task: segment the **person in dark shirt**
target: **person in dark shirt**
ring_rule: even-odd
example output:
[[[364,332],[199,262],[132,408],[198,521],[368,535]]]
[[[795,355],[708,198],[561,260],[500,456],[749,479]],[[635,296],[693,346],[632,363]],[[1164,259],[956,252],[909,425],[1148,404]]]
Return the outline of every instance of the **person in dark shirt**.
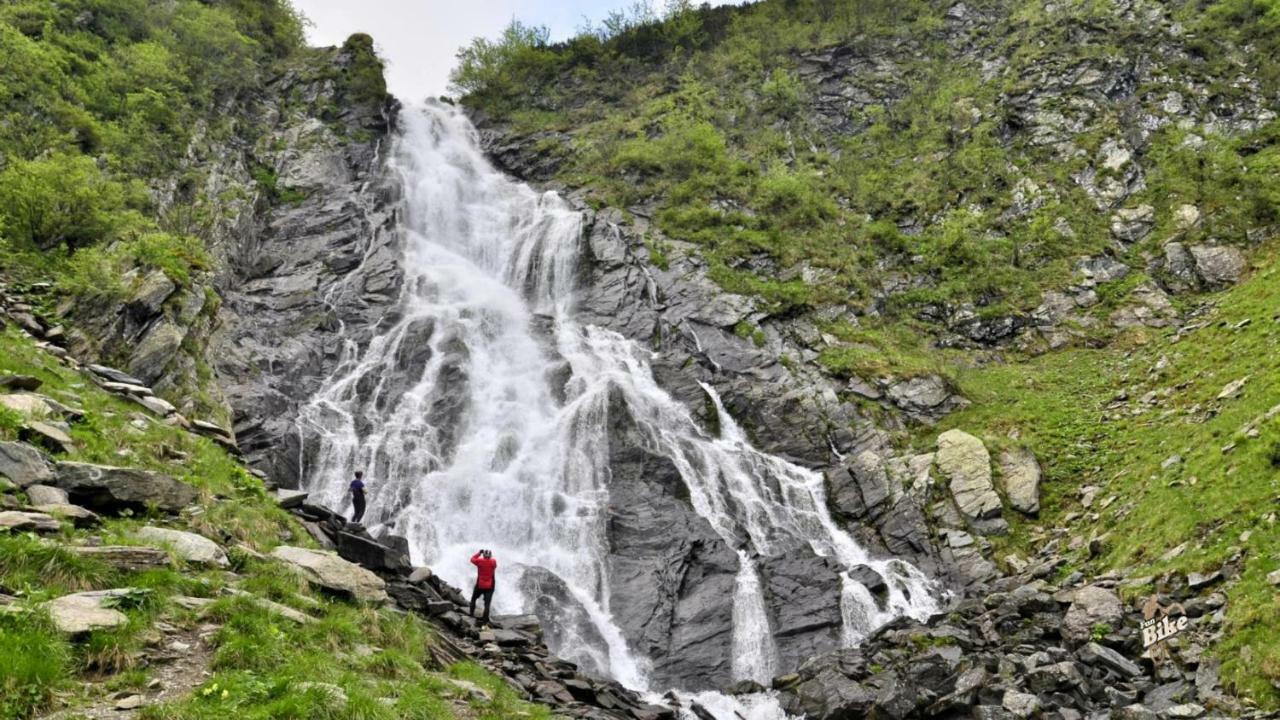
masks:
[[[350,491],[354,508],[353,515],[351,521],[354,523],[359,523],[363,517],[366,507],[365,488],[363,480],[363,473],[357,470],[354,474],[354,478],[350,484]]]
[[[482,625],[488,625],[490,621],[490,607],[495,585],[495,572],[498,562],[492,558],[492,552],[488,550],[480,550],[471,559],[471,563],[477,566],[477,577],[470,603],[470,616],[475,617],[475,607],[477,599],[484,597],[484,611],[481,621]]]

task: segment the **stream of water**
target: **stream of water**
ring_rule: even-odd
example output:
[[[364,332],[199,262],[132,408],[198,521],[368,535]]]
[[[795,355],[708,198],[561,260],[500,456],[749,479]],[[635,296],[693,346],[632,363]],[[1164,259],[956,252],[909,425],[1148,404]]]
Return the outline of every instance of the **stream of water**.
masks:
[[[583,218],[558,197],[512,181],[488,164],[468,119],[450,105],[430,104],[404,110],[392,161],[403,188],[404,288],[395,312],[366,348],[349,343],[337,370],[301,414],[306,486],[324,505],[349,508],[346,490],[352,471],[363,468],[370,485],[365,526],[409,538],[412,558],[458,587],[471,587],[470,555],[481,547],[492,549],[501,564],[495,613],[529,612],[518,575],[534,567],[560,578],[583,612],[567,614],[557,653],[640,691],[666,691],[649,686],[646,659],[632,652],[610,614],[606,527],[609,489],[607,416],[611,396],[621,394],[650,446],[674,462],[690,491],[690,503],[733,548],[746,538],[734,595],[733,672],[737,678],[768,682],[778,663],[755,558],[802,542],[845,565],[868,564],[888,581],[890,595],[882,608],[861,584],[845,578],[841,601],[845,643],[855,643],[880,624],[903,613],[922,619],[937,608],[928,579],[905,561],[873,559],[828,516],[821,475],[754,450],[710,386],[704,387],[720,413],[720,435],[713,438],[653,380],[645,350],[615,332],[574,322],[573,290]],[[753,720],[784,717],[769,695],[742,701],[703,692],[698,702],[728,720],[738,713]]]

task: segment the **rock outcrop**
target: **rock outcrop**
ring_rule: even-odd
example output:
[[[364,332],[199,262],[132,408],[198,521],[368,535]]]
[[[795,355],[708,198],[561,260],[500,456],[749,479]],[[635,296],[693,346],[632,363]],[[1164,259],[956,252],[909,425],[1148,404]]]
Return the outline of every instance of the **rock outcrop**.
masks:
[[[609,504],[612,509],[607,527],[613,617],[636,652],[651,659],[655,683],[694,689],[726,686],[731,682],[732,634],[732,607],[724,600],[732,596],[739,558],[688,502],[688,491],[674,463],[652,451],[622,398],[616,397],[606,405],[607,416],[598,418],[609,425]]]
[[[285,563],[296,570],[310,583],[325,590],[363,602],[382,603],[388,599],[384,581],[374,573],[339,557],[334,553],[280,545],[272,551],[270,556]]]
[[[176,514],[196,500],[196,492],[193,487],[161,473],[129,468],[106,466],[75,462],[63,462],[57,464],[55,476],[48,483],[67,492],[72,502],[95,511],[115,514],[123,510],[144,511],[153,506],[164,512]]]
[[[970,522],[994,519],[1000,516],[1002,505],[993,485],[989,454],[981,440],[960,430],[951,430],[939,435],[936,462],[940,471],[949,481],[951,494],[961,514]]]

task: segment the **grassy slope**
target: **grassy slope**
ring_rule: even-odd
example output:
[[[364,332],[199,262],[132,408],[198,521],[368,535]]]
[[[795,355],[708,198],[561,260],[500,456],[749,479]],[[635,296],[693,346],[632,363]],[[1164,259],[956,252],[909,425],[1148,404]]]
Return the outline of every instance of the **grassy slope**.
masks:
[[[1181,7],[1173,12],[1189,33],[1173,43],[1187,55],[1166,57],[1168,76],[1138,91],[1133,102],[1091,110],[1085,130],[1069,137],[1077,151],[1062,155],[1050,144],[1037,144],[1010,122],[1010,100],[1041,90],[1044,72],[1068,78],[1084,59],[1104,67],[1153,41],[1143,20],[1121,20],[1109,3],[1071,2],[1048,15],[1040,2],[989,0],[968,5],[1000,19],[961,53],[947,45],[944,14],[952,2],[762,2],[740,10],[703,13],[701,33],[681,33],[679,17],[617,35],[603,43],[588,35],[552,49],[508,39],[508,53],[489,63],[464,64],[457,77],[469,93],[462,101],[522,132],[570,132],[570,142],[547,137],[534,150],[562,160],[556,179],[588,189],[594,202],[652,213],[665,236],[693,242],[725,289],[759,295],[777,315],[801,314],[824,304],[847,304],[863,315],[884,283],[905,273],[926,281],[859,319],[871,343],[853,337],[823,353],[820,362],[837,375],[913,374],[929,368],[914,333],[899,332],[923,309],[971,303],[985,317],[1030,311],[1045,291],[1068,284],[1075,258],[1113,247],[1108,218],[1072,177],[1098,161],[1105,140],[1123,138],[1138,108],[1155,113],[1168,92],[1209,93],[1213,101],[1233,102],[1255,91],[1220,79],[1244,74],[1259,78],[1264,94],[1274,93],[1277,66],[1258,42],[1280,18],[1280,5],[1260,0],[1232,0]],[[1189,244],[1211,239],[1244,245],[1246,232],[1276,222],[1280,196],[1280,123],[1239,138],[1217,136],[1203,128],[1159,130],[1135,159],[1145,169],[1146,185],[1126,205],[1152,204],[1157,221],[1152,235],[1121,254],[1136,267],[1174,233],[1174,212],[1181,204],[1197,204],[1206,220],[1181,238]],[[802,76],[798,53],[837,45],[852,46],[855,55],[888,58],[890,69],[872,67],[853,78],[877,99],[853,109],[845,133],[834,133],[810,112],[819,90]],[[1070,114],[1097,94],[1071,87],[1044,107]],[[802,263],[817,267],[817,280],[787,279],[786,270]],[[1017,196],[1040,193],[1041,207],[1011,213]],[[1008,66],[984,80],[981,59],[1004,59]],[[899,361],[890,365],[850,345],[859,341]],[[1206,137],[1202,148],[1184,143],[1189,131]]]
[[[154,469],[174,475],[200,489],[199,511],[165,524],[200,532],[231,546],[235,575],[176,564],[173,569],[125,572],[79,558],[61,546],[82,543],[92,534],[108,544],[135,544],[129,533],[152,518],[128,517],[109,519],[96,531],[66,529],[56,538],[0,533],[0,589],[20,597],[20,607],[34,608],[38,602],[73,591],[130,586],[148,591],[123,605],[132,622],[121,630],[96,632],[74,644],[55,632],[39,612],[0,615],[0,718],[27,718],[57,697],[74,706],[99,700],[104,692],[145,689],[154,669],[137,664],[137,652],[160,637],[155,622],[163,620],[183,632],[209,622],[220,626],[213,638],[212,676],[190,700],[144,709],[147,720],[240,717],[359,718],[363,720],[550,717],[546,709],[521,702],[503,680],[472,664],[436,668],[428,653],[433,627],[417,617],[326,599],[278,565],[233,548],[237,542],[262,553],[281,543],[313,545],[305,531],[272,501],[260,483],[209,440],[151,421],[141,430],[130,423],[146,412],[101,391],[84,377],[65,368],[10,329],[0,333],[0,372],[29,373],[45,381],[41,392],[84,409],[87,419],[73,427],[77,448],[64,458]],[[222,597],[222,589],[232,585],[319,618],[317,623],[295,626],[241,598]],[[296,682],[330,682],[342,688],[351,702],[344,708],[334,705],[321,690],[298,690]],[[183,609],[171,601],[177,594],[217,599],[201,613]],[[492,699],[472,701],[450,678],[472,681],[487,689]],[[0,417],[0,440],[15,436],[15,417]]]
[[[1228,587],[1227,635],[1213,651],[1224,661],[1224,679],[1244,695],[1273,706],[1280,700],[1274,685],[1280,680],[1280,598],[1265,576],[1280,567],[1280,536],[1275,525],[1280,503],[1280,417],[1264,418],[1280,401],[1280,321],[1280,268],[1274,245],[1255,257],[1256,275],[1238,287],[1213,298],[1213,308],[1197,321],[1209,324],[1179,339],[1175,330],[1131,332],[1106,349],[1069,351],[956,372],[962,389],[975,404],[945,420],[940,429],[959,427],[980,435],[994,448],[1019,443],[1034,450],[1046,470],[1040,519],[1018,522],[1003,548],[1028,551],[1046,542],[1042,528],[1069,528],[1069,537],[1105,537],[1103,554],[1091,561],[1085,548],[1074,552],[1072,569],[1119,570],[1134,576],[1216,571],[1239,550],[1246,552],[1241,580]],[[1248,377],[1239,397],[1216,399],[1227,384]],[[1080,489],[1089,485],[1101,488],[1091,508],[1081,506]],[[1173,559],[1160,558],[1184,543],[1185,551]],[[1163,467],[1176,454],[1183,462]]]

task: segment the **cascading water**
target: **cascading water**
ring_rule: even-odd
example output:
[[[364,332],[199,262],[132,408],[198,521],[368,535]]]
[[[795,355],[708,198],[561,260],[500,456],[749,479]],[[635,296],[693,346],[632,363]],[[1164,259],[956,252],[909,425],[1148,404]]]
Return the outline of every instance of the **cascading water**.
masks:
[[[872,560],[854,540],[837,528],[827,512],[821,475],[753,450],[710,386],[704,387],[720,415],[720,436],[710,437],[653,379],[644,350],[615,332],[573,322],[572,293],[582,219],[558,197],[511,181],[489,165],[465,116],[447,105],[404,110],[393,163],[403,185],[404,288],[397,309],[366,348],[346,347],[338,369],[300,415],[308,489],[330,506],[343,507],[352,471],[363,467],[370,482],[366,526],[408,537],[414,563],[426,564],[455,586],[468,587],[473,574],[467,558],[480,547],[491,548],[502,563],[494,612],[529,612],[522,579],[556,581],[580,610],[563,613],[557,653],[635,689],[648,690],[645,658],[634,656],[609,614],[608,549],[608,407],[619,393],[651,446],[677,466],[695,509],[731,547],[740,548],[733,618],[733,672],[738,679],[769,680],[778,662],[754,558],[803,543],[847,566],[869,564],[890,586],[883,610],[860,584],[845,577],[841,602],[846,644],[900,613],[922,618],[937,608],[926,577],[906,562]],[[756,719],[781,715],[766,697],[736,710]],[[701,697],[708,708],[727,707],[728,699]]]

